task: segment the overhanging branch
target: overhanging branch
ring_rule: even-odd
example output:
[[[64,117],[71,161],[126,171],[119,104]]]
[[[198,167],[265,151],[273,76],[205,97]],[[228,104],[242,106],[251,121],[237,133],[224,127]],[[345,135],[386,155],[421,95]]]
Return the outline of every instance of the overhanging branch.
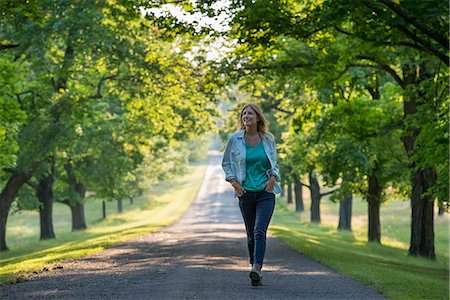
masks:
[[[322,193],[320,195],[320,197],[323,197],[333,193],[337,191],[338,190],[340,189],[335,189],[324,193]]]
[[[422,22],[411,14],[410,12],[405,9],[400,5],[390,0],[380,0],[383,4],[400,16],[409,23],[413,25],[423,33],[434,40],[438,42],[444,49],[448,49],[450,41],[445,35],[442,35],[434,30],[426,24]]]
[[[244,67],[241,69],[246,70],[268,70],[281,69],[285,70],[288,69],[292,69],[308,67],[312,67],[313,65],[314,64],[306,63],[296,63],[294,64],[280,64],[268,65],[254,66]]]
[[[0,51],[1,51],[13,48],[19,47],[19,44],[0,44]]]
[[[375,65],[366,64],[368,65],[354,64],[357,66],[361,66],[377,68],[386,72],[390,74],[399,85],[404,88],[405,86],[404,80],[398,75],[396,71],[389,66],[389,65],[381,63],[376,59],[372,57],[364,55],[358,55],[354,58],[365,60],[367,60],[375,63]]]
[[[432,45],[413,33],[403,26],[397,24],[396,28],[406,36],[422,46],[426,51],[433,54],[437,57],[448,66],[449,66],[449,57],[445,54],[441,52]]]
[[[97,85],[97,91],[95,95],[90,96],[91,99],[97,99],[102,98],[101,90],[102,86],[105,81],[105,80],[112,79],[116,77],[116,75],[110,75],[112,76],[102,77]]]
[[[293,115],[295,113],[290,111],[288,111],[280,108],[276,105],[274,104],[269,107],[271,108],[281,112],[285,113],[289,115]]]
[[[308,189],[312,189],[311,188],[309,185],[305,184],[303,182],[301,183],[303,187],[304,186],[308,188]]]
[[[39,189],[38,185],[32,182],[30,181],[32,180],[30,180],[25,183],[37,191]]]

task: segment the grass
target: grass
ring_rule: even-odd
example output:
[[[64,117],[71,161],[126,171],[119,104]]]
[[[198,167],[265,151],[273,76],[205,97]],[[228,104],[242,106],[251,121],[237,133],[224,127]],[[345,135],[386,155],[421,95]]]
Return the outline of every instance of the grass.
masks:
[[[19,214],[11,215],[8,221],[7,234],[7,241],[10,251],[0,253],[0,284],[22,277],[29,273],[41,270],[63,260],[73,259],[93,253],[113,246],[124,241],[153,232],[178,220],[191,204],[200,187],[208,164],[204,162],[190,167],[187,175],[178,177],[170,182],[162,183],[154,187],[150,191],[135,199],[133,205],[124,200],[124,213],[116,214],[116,202],[107,202],[107,218],[102,221],[102,203],[98,200],[89,201],[85,204],[86,220],[89,229],[83,231],[71,232],[71,222],[70,209],[62,204],[54,203],[54,226],[57,239],[44,241],[39,241],[39,217],[37,212],[26,211]]]
[[[339,205],[324,199],[321,204],[322,225],[310,224],[309,220],[310,216],[309,212],[295,213],[291,204],[287,205],[284,199],[280,198],[270,228],[270,232],[283,240],[292,248],[315,260],[378,290],[389,299],[449,299],[449,216],[435,217],[435,233],[436,261],[432,261],[422,258],[407,256],[408,251],[410,232],[410,210],[408,202],[394,201],[384,204],[381,209],[382,245],[367,242],[367,203],[362,200],[354,200],[353,207],[352,232],[341,232],[337,230]],[[305,206],[308,210],[310,205],[305,194]]]

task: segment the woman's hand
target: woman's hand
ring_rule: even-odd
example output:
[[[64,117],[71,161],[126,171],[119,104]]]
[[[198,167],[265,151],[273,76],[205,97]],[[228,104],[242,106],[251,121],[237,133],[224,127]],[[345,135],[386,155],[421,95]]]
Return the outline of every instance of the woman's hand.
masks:
[[[239,198],[240,197],[245,193],[245,190],[243,188],[237,181],[233,180],[231,183],[231,184],[235,190],[235,191]]]
[[[270,176],[269,180],[265,183],[264,187],[267,192],[273,192],[276,179],[274,176]]]

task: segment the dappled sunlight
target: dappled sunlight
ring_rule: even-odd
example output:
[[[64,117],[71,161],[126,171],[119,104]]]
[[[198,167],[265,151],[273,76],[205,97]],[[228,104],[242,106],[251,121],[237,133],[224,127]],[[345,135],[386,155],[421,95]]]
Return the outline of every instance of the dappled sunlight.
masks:
[[[128,210],[121,214],[109,215],[106,220],[99,222],[83,231],[67,232],[56,231],[57,239],[37,242],[39,226],[28,226],[29,231],[22,234],[23,238],[10,243],[11,251],[0,254],[0,275],[4,275],[3,278],[9,278],[13,273],[20,274],[42,269],[43,265],[50,264],[60,261],[92,254],[110,247],[127,239],[131,239],[137,236],[147,234],[167,225],[178,219],[183,212],[188,208],[203,178],[206,167],[200,166],[195,176],[186,175],[176,180],[171,187],[165,186],[165,192],[158,195],[159,206],[153,206],[151,210],[144,210],[138,207],[145,207],[145,203],[138,204],[142,201],[135,199],[135,204]],[[12,239],[14,232],[22,228],[13,221],[8,224],[8,232]],[[57,204],[55,214],[64,214],[71,212],[65,205]],[[70,218],[57,215],[55,219],[58,223],[64,220],[67,230],[71,230],[69,226]],[[181,181],[185,182],[189,177],[198,183],[186,185],[177,183]],[[148,201],[155,201],[153,196],[147,195]],[[88,203],[86,207],[87,213],[92,205]],[[26,212],[30,214],[35,214],[38,221],[38,214],[34,212]],[[33,247],[31,252],[24,247]],[[124,203],[124,208],[130,205]],[[185,195],[191,195],[190,199]],[[29,239],[34,237],[36,241]],[[186,187],[178,188],[182,185]]]
[[[409,244],[407,243],[398,241],[398,240],[386,237],[382,237],[381,241],[383,245],[388,246],[395,248],[403,249],[404,250],[408,250],[409,248]]]
[[[276,213],[274,219],[276,225],[285,224],[287,228],[299,228],[298,233],[291,232],[286,234],[292,234],[298,238],[311,239],[311,245],[316,240],[328,243],[331,241],[337,242],[332,246],[341,249],[350,246],[357,246],[361,249],[368,248],[370,243],[367,242],[368,230],[367,201],[360,199],[354,199],[353,203],[352,232],[341,231],[337,230],[338,220],[338,204],[327,201],[321,201],[321,225],[310,224],[309,219],[309,210],[307,209],[301,213],[295,213],[291,211],[285,211],[284,205],[286,200],[282,198],[280,203],[281,208],[280,212],[284,219],[289,214],[289,220],[278,218]],[[406,256],[409,248],[410,236],[411,209],[408,201],[390,201],[382,204],[380,209],[381,241],[382,245],[380,249],[383,253],[393,251],[402,257]],[[435,207],[436,211],[435,220],[435,243],[437,259],[440,263],[448,266],[449,251],[448,240],[450,215],[437,216],[437,207]],[[309,194],[305,193],[305,209],[309,204]],[[369,257],[376,257],[378,256],[370,252]],[[318,237],[323,234],[323,238]],[[382,256],[386,254],[379,254]]]

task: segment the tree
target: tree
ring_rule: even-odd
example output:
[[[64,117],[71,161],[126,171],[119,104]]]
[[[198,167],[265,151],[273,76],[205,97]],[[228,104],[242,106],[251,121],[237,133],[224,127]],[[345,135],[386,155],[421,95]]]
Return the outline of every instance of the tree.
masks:
[[[176,41],[171,33],[159,29],[150,21],[144,18],[135,2],[124,1],[94,2],[90,1],[68,2],[41,1],[30,4],[25,1],[3,1],[1,5],[2,37],[1,51],[7,51],[10,59],[23,64],[27,75],[15,94],[6,96],[20,102],[24,120],[16,123],[17,129],[13,136],[16,142],[10,150],[17,151],[2,166],[14,164],[14,168],[9,168],[0,196],[0,252],[7,249],[5,239],[7,218],[11,205],[21,188],[44,162],[55,155],[57,169],[60,175],[65,170],[69,193],[56,198],[69,200],[79,213],[79,224],[73,228],[83,228],[82,203],[87,186],[100,186],[83,180],[84,171],[79,169],[83,162],[91,161],[100,154],[105,154],[103,163],[112,162],[105,147],[108,142],[112,145],[110,154],[121,154],[110,170],[103,165],[98,170],[117,172],[104,183],[118,183],[109,189],[116,195],[126,193],[133,185],[134,180],[130,174],[137,168],[143,154],[162,141],[166,144],[175,139],[185,140],[197,135],[212,127],[211,122],[206,122],[213,113],[211,91],[203,86],[203,66],[194,66],[193,60],[186,57],[188,46],[183,45],[182,38]],[[88,145],[81,137],[84,130],[93,132],[97,129],[91,125],[103,126],[112,120],[105,143]],[[89,120],[95,110],[106,114],[102,117]],[[159,142],[153,143],[155,135],[161,138]],[[179,101],[173,94],[178,94],[184,101]],[[51,181],[47,181],[47,191],[51,186]],[[17,108],[11,107],[8,112],[13,112]]]

